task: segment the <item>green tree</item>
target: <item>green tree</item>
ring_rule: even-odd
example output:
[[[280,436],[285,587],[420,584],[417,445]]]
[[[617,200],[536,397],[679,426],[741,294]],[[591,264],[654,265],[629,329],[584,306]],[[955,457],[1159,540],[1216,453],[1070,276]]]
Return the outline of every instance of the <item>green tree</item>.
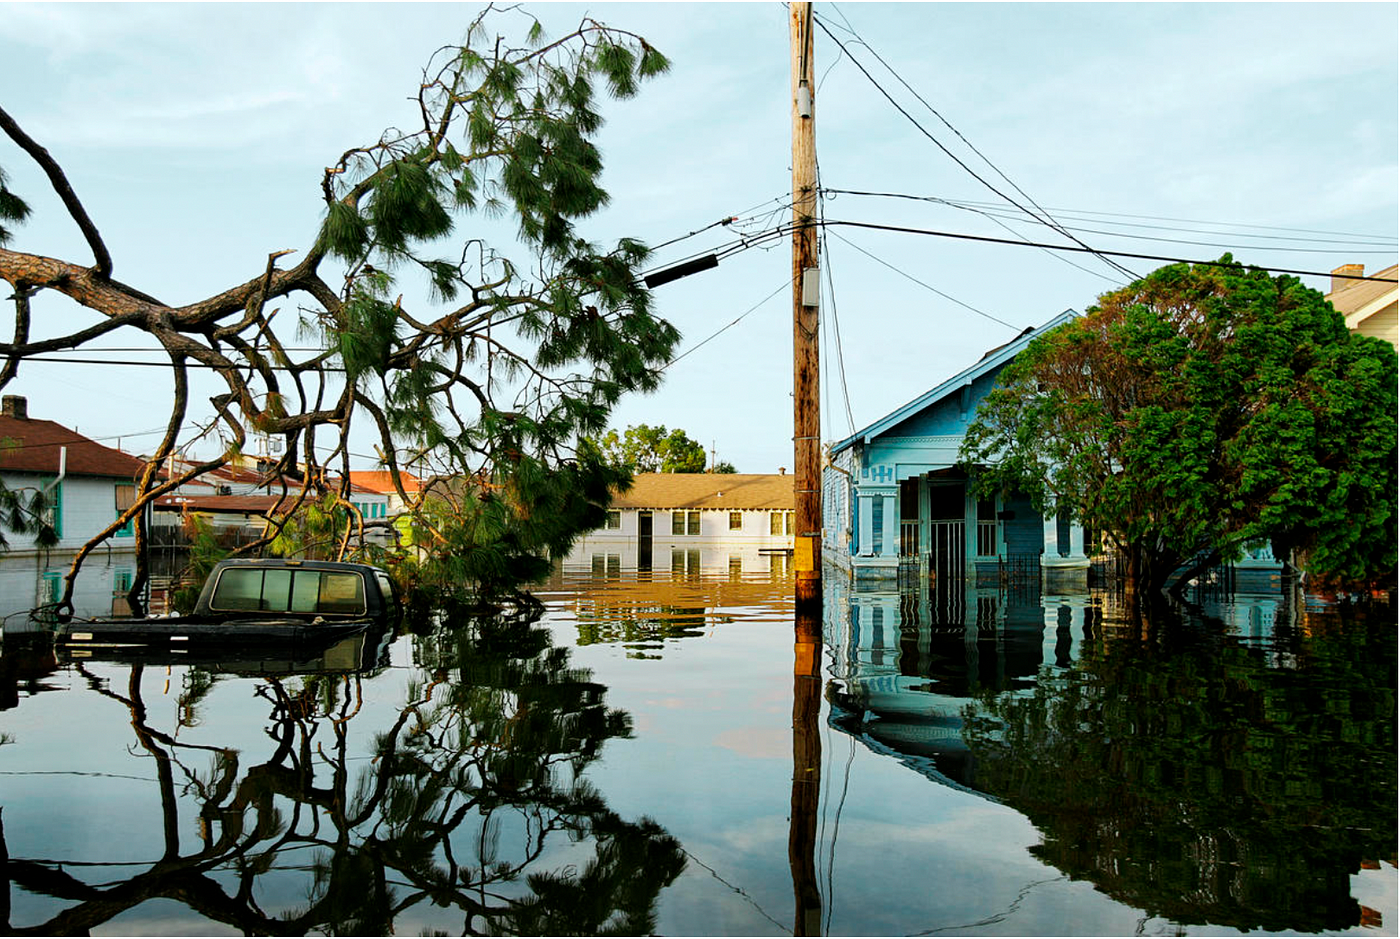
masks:
[[[505,557],[543,555],[603,521],[604,508],[579,492],[605,493],[623,477],[578,438],[604,431],[610,409],[625,392],[654,389],[679,334],[655,314],[637,273],[648,249],[627,237],[606,248],[583,238],[576,225],[608,203],[600,179],[598,89],[621,99],[635,94],[640,81],[667,70],[668,60],[639,36],[585,18],[571,34],[550,41],[527,15],[525,39],[516,45],[497,35],[498,18],[522,13],[488,8],[471,23],[463,45],[443,47],[427,65],[416,93],[420,122],[331,158],[319,186],[325,213],[317,237],[284,267],[284,251],[272,252],[258,270],[233,271],[229,288],[196,302],[175,306],[115,279],[113,259],[59,163],[1,109],[0,129],[45,171],[96,260],[87,264],[10,250],[16,231],[0,227],[0,278],[13,285],[13,340],[0,343],[0,388],[35,354],[80,348],[123,326],[143,331],[166,352],[174,378],[167,432],[137,483],[136,501],[75,557],[63,600],[70,610],[73,582],[88,552],[133,520],[138,549],[145,539],[144,511],[158,496],[233,459],[254,431],[284,440],[276,471],[288,518],[328,496],[347,506],[350,435],[367,426],[385,467],[465,481],[479,496],[456,505],[483,515],[444,525],[419,517],[420,550],[447,557],[459,549],[452,536],[471,530],[483,544],[512,544],[500,557],[475,569],[496,576],[482,590],[511,580]],[[163,480],[157,469],[186,439],[189,368],[210,368],[226,387],[214,400],[217,430],[224,452]],[[69,334],[30,339],[31,304],[47,292],[65,295],[92,316]],[[514,217],[521,257],[494,248],[464,223],[479,213]],[[20,223],[29,209],[0,177],[0,222]],[[319,350],[302,356],[290,348],[291,331],[319,337]],[[136,609],[148,573],[140,565],[129,597]],[[401,280],[431,297],[422,303],[403,297]],[[562,516],[548,510],[571,499],[586,505]],[[276,303],[304,311],[273,321]],[[418,517],[423,503],[399,492]]]
[[[643,424],[629,427],[620,437],[615,430],[610,430],[596,442],[607,462],[633,473],[696,473],[705,471],[706,455],[703,445],[689,438],[682,429],[669,430],[663,425],[651,426]]]
[[[1022,488],[1044,512],[1062,511],[1102,530],[1128,561],[1130,586],[1155,594],[1184,563],[1194,568],[1238,558],[1248,545],[1272,539],[1276,551],[1299,550],[1316,574],[1355,580],[1377,576],[1395,565],[1397,374],[1395,349],[1383,341],[1352,335],[1328,302],[1294,278],[1245,268],[1225,256],[1220,265],[1173,265],[1104,297],[1081,318],[1037,339],[1001,373],[997,387],[983,401],[962,446],[964,464],[977,467],[983,489]]]

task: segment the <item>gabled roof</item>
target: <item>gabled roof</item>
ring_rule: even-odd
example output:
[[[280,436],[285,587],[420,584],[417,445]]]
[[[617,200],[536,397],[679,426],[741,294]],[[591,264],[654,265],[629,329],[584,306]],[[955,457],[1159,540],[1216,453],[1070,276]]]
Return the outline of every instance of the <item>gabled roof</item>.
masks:
[[[67,447],[65,473],[70,476],[91,476],[134,480],[144,467],[143,461],[116,449],[107,447],[55,422],[0,415],[0,440],[7,443],[0,447],[0,471],[35,473],[56,476],[59,470],[61,448]]]
[[[1361,314],[1361,320],[1396,300],[1397,284],[1378,280],[1354,280],[1325,296],[1335,309],[1346,317],[1350,328],[1355,328],[1352,315]],[[1371,273],[1369,277],[1392,279],[1397,277],[1397,264]]]
[[[1035,338],[1077,317],[1079,312],[1069,309],[1039,327],[1029,327],[1013,340],[991,350],[971,366],[833,446],[830,452],[837,453],[859,442],[867,443],[905,420],[989,373],[995,372],[1007,364]]]
[[[633,487],[615,496],[611,507],[619,509],[654,509],[791,510],[795,508],[793,476],[780,474],[640,473],[634,476]]]

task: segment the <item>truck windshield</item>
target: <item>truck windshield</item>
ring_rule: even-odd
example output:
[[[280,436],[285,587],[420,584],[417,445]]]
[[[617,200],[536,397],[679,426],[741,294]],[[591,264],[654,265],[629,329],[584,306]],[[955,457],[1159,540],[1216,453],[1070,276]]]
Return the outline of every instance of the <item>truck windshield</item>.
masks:
[[[211,610],[241,612],[300,613],[342,615],[363,615],[366,611],[364,588],[361,575],[353,572],[244,568],[230,568],[222,572],[210,601]]]

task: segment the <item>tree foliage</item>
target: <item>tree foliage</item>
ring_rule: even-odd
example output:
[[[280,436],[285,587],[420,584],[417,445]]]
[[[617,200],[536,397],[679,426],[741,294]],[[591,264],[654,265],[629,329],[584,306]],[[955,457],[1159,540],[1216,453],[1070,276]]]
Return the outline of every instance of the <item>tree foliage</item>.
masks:
[[[238,272],[227,290],[179,307],[112,278],[113,261],[58,163],[3,110],[0,128],[46,171],[97,259],[94,266],[0,248],[0,276],[14,287],[15,326],[12,340],[0,343],[0,388],[13,379],[28,356],[80,347],[124,326],[143,331],[166,352],[174,375],[173,403],[165,435],[138,481],[135,504],[78,555],[68,576],[65,604],[83,559],[100,541],[134,518],[138,545],[145,539],[144,511],[157,497],[235,457],[254,432],[283,439],[283,454],[270,479],[292,518],[306,504],[336,503],[348,511],[350,434],[369,429],[384,467],[465,481],[475,495],[456,504],[457,518],[433,520],[402,490],[422,534],[420,549],[448,559],[468,532],[479,550],[507,544],[485,568],[505,571],[515,556],[539,556],[564,544],[602,508],[549,516],[563,489],[581,483],[589,494],[605,493],[618,474],[578,438],[603,432],[610,409],[624,393],[653,389],[679,335],[653,311],[636,273],[648,250],[630,237],[604,247],[584,238],[577,223],[608,203],[598,146],[600,93],[626,98],[669,65],[642,37],[585,18],[573,33],[548,42],[533,19],[521,46],[495,36],[498,17],[520,11],[487,9],[472,22],[463,45],[443,47],[428,64],[417,92],[418,123],[335,157],[320,182],[325,214],[318,235],[294,263],[273,251],[262,270]],[[65,295],[92,313],[93,322],[70,334],[39,337],[30,303],[49,291]],[[214,399],[215,425],[188,431],[188,369],[211,368],[225,387]],[[513,216],[523,259],[495,249],[463,225],[480,214]],[[218,435],[221,453],[165,480],[156,469],[192,437]],[[28,209],[0,178],[0,224],[22,221]],[[294,355],[288,332],[317,336],[320,351]],[[404,287],[429,292],[430,303],[405,301]],[[303,314],[273,320],[278,304],[296,305]],[[339,548],[344,555],[363,543],[362,528]],[[136,603],[147,574],[140,567],[130,598]],[[0,246],[16,233],[0,227]]]
[[[606,461],[631,473],[693,473],[704,472],[706,467],[706,454],[704,446],[690,438],[682,429],[669,430],[663,425],[651,426],[643,424],[629,427],[620,437],[615,430],[610,430],[597,441],[597,445]]]
[[[1317,293],[1293,278],[1245,268],[1225,256],[1220,265],[1173,265],[1103,297],[1086,315],[1032,342],[1003,372],[970,428],[961,454],[966,464],[984,466],[982,486],[1023,489],[1044,512],[1061,511],[1102,530],[1128,560],[1131,580],[1150,590],[1162,587],[1181,565],[1237,559],[1249,544],[1272,541],[1277,552],[1299,551],[1316,574],[1355,580],[1376,576],[1395,565],[1397,373],[1395,350],[1383,341],[1349,334],[1342,317]]]

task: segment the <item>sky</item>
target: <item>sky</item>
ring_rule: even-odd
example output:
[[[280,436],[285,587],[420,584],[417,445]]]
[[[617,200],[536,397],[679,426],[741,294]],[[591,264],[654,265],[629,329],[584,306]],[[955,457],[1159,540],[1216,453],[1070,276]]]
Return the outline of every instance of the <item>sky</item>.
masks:
[[[1396,262],[1398,11],[1396,3],[1095,4],[815,3],[816,14],[834,36],[816,33],[816,140],[826,219],[1068,245],[994,192],[1040,206],[1094,248],[1208,261],[1223,254],[1266,267],[1325,272],[1343,263],[1364,263],[1368,273]],[[414,117],[408,101],[433,50],[461,39],[479,4],[0,4],[0,104],[60,162],[114,257],[114,277],[173,304],[190,303],[260,274],[271,251],[309,246],[321,221],[320,174],[343,153]],[[579,224],[582,235],[605,244],[630,236],[659,247],[653,269],[781,224],[791,196],[787,8],[775,3],[526,5],[551,35],[564,35],[586,15],[645,36],[673,65],[631,100],[608,103],[600,141],[611,205]],[[986,351],[1068,309],[1082,310],[1128,278],[1092,255],[832,225],[823,251],[823,439],[839,441],[973,363]],[[792,469],[790,244],[750,237],[750,245],[711,270],[655,289],[656,310],[682,330],[681,353],[658,392],[626,399],[613,414],[615,428],[644,423],[682,429],[743,473]],[[172,379],[160,368],[29,362],[4,393],[27,396],[31,413],[136,453],[154,448],[168,412]],[[17,147],[0,138],[0,166],[35,211],[8,247],[86,264],[92,256],[44,179]],[[95,317],[48,292],[34,300],[35,335],[53,335]],[[458,230],[508,240],[510,229],[484,219]],[[120,332],[93,344],[101,350],[151,344]],[[1137,276],[1165,262],[1119,258]],[[356,463],[372,466],[368,437]],[[1326,292],[1326,275],[1302,279]],[[191,418],[213,414],[201,400]]]

